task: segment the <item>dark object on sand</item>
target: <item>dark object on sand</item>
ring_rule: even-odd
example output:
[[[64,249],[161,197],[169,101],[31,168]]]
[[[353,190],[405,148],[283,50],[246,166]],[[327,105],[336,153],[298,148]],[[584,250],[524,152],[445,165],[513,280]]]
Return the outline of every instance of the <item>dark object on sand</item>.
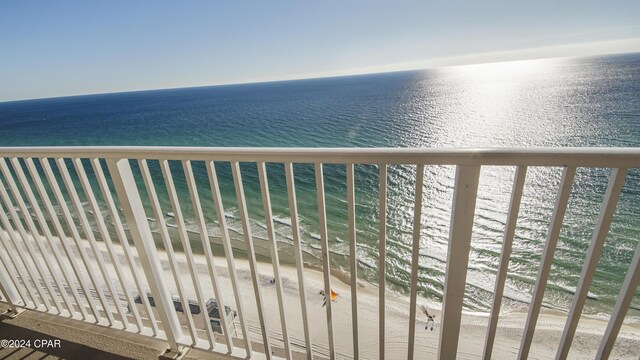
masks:
[[[428,312],[427,308],[423,305],[421,305],[421,308],[423,312],[427,317],[427,323],[425,327],[425,330],[429,329],[430,326],[430,330],[433,331],[434,321],[435,315],[430,315]]]

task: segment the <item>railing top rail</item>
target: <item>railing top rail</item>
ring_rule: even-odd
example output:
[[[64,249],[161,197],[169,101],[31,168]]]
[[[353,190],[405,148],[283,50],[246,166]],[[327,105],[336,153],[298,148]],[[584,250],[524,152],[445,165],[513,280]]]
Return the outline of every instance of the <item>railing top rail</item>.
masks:
[[[13,157],[58,158],[62,157],[99,158],[156,159],[170,160],[224,161],[316,163],[397,164],[478,165],[519,166],[632,167],[640,167],[640,148],[599,147],[516,148],[323,148],[200,147],[143,146],[80,146],[76,147],[0,147],[0,156]]]

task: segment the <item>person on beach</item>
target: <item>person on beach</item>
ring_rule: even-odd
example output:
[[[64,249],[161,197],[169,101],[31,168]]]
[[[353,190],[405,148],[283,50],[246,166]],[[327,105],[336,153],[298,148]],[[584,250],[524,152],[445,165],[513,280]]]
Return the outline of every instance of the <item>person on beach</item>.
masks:
[[[430,315],[428,312],[427,308],[423,305],[421,305],[421,308],[423,312],[427,317],[427,323],[425,327],[425,331],[426,330],[430,327],[430,330],[433,331],[434,321],[435,315]]]
[[[275,278],[273,278],[269,280],[268,283],[270,285],[274,285],[275,283]]]
[[[322,307],[326,306],[326,298],[324,290],[320,290],[319,294],[323,296],[323,302]],[[331,300],[334,302],[338,294],[335,291],[331,290]]]

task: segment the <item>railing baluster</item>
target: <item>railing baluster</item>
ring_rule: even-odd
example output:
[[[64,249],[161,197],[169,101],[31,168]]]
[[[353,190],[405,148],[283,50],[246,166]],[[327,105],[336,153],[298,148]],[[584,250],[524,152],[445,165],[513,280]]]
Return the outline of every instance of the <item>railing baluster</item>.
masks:
[[[219,288],[219,282],[214,260],[212,256],[208,233],[204,218],[192,167],[190,161],[183,161],[182,164],[194,211],[195,219],[200,231],[201,240],[211,283],[216,299],[219,312],[221,316],[220,320],[223,328],[225,341],[228,351],[232,352],[233,348],[233,344],[226,320],[225,303]],[[207,308],[203,304],[203,311]],[[206,322],[210,325],[210,320]]]
[[[59,169],[75,210],[78,215],[93,254],[115,307],[122,320],[122,325],[123,329],[128,329],[128,321],[119,299],[118,294],[108,271],[89,222],[79,197],[64,160],[61,158],[57,158],[56,163]],[[110,316],[111,312],[107,310],[107,315]],[[85,192],[88,198],[89,194]]]
[[[424,165],[418,164],[416,171],[416,183],[414,205],[414,214],[412,240],[412,252],[410,294],[409,334],[408,343],[408,354],[407,358],[411,360],[414,358],[415,344],[415,330],[417,314],[416,308],[417,306],[417,288],[420,253],[420,245],[421,225],[424,178]]]
[[[0,244],[4,245],[5,252],[0,251],[1,260],[8,268],[9,260],[14,268],[24,287],[28,291],[23,290],[17,278],[10,276],[11,280],[15,282],[16,287],[22,299],[24,307],[38,308],[37,298],[28,284],[28,279],[25,275],[24,268],[17,260],[17,257],[13,256],[4,257],[8,254],[12,253],[12,251],[8,241],[4,234],[4,230],[0,226]],[[0,211],[4,211],[3,210],[0,206]]]
[[[502,298],[510,259],[512,250],[512,244],[514,236],[526,177],[527,167],[522,166],[517,168],[515,172],[511,198],[503,240],[500,261],[497,272],[492,305],[485,342],[483,359],[490,360],[491,358],[498,320],[502,302]]]
[[[583,309],[590,285],[595,273],[597,264],[598,264],[616,207],[626,177],[627,169],[624,168],[620,169],[613,169],[600,211],[599,219],[594,232],[586,258],[579,282],[576,289],[572,306],[565,325],[559,348],[557,352],[556,359],[566,359]]]
[[[441,320],[441,327],[438,354],[438,359],[455,359],[458,345],[461,316],[466,282],[467,270],[470,248],[480,170],[480,166],[463,166],[457,165],[451,215],[450,234],[448,249],[444,291]]]
[[[107,159],[106,161],[111,177],[134,243],[156,304],[170,348],[173,352],[181,353],[177,342],[182,339],[182,329],[170,294],[164,278],[164,272],[162,268],[144,209],[128,159]],[[183,307],[185,313],[190,314],[189,307]]]
[[[378,290],[379,300],[379,359],[385,359],[385,322],[386,318],[385,314],[386,270],[386,240],[387,202],[387,164],[380,164],[379,169],[379,253],[378,265],[379,277],[379,286]]]
[[[285,163],[286,180],[290,213],[292,232],[297,273],[303,325],[305,340],[307,359],[311,360],[313,351],[310,336],[308,320],[308,313],[306,303],[306,295],[304,275],[304,263],[302,255],[302,250],[300,237],[298,213],[294,174],[293,173],[293,167],[292,163]]]
[[[96,322],[98,322],[100,318],[89,288],[86,283],[76,259],[76,255],[73,251],[59,221],[58,216],[53,207],[51,201],[33,161],[31,158],[26,158],[25,161],[29,173],[34,182],[39,195],[43,203],[48,215],[52,222],[58,238],[62,245],[68,260],[83,292],[85,298],[91,309]],[[88,315],[82,302],[78,301],[81,312],[86,320]]]
[[[242,223],[245,240],[245,245],[249,262],[251,275],[258,314],[265,352],[265,357],[271,360],[271,348],[268,336],[264,314],[262,295],[258,281],[259,277],[256,261],[254,246],[245,197],[240,167],[238,162],[232,162],[231,166],[237,200]]]
[[[639,241],[633,258],[619,294],[613,311],[599,347],[595,358],[604,360],[608,359],[612,350],[619,332],[637,288],[640,282],[640,243]]]
[[[145,292],[142,286],[143,283],[141,279],[134,259],[130,249],[130,245],[111,193],[99,159],[95,158],[91,160],[91,164],[99,184],[103,198],[106,204],[122,248],[137,290],[140,296],[141,301],[147,312],[152,331],[154,335],[158,335],[158,326],[154,315]],[[131,302],[131,308],[138,323],[140,315],[137,309],[135,302]]]
[[[167,225],[162,211],[159,202],[155,188],[147,163],[146,159],[142,159],[138,161],[140,169],[150,201],[158,226],[163,242],[164,247],[167,254],[170,266],[177,290],[183,309],[189,309],[188,302],[178,266],[172,243],[167,229]],[[199,342],[192,315],[190,311],[184,311],[187,321],[187,325],[190,335],[192,341],[191,345],[194,346]],[[147,279],[150,279],[150,274],[147,272]],[[162,271],[156,276],[163,276]],[[137,249],[140,246],[136,245]],[[112,171],[110,167],[110,172]]]
[[[10,161],[16,174],[20,184],[27,198],[28,203],[35,213],[43,233],[48,242],[58,266],[61,270],[64,278],[68,285],[72,295],[78,306],[82,319],[86,319],[88,315],[81,301],[76,288],[75,282],[67,268],[63,260],[57,245],[55,241],[38,203],[20,164],[17,158],[11,158]],[[58,288],[70,313],[70,317],[76,317],[76,312],[63,284],[60,281]],[[38,241],[41,252],[46,259],[46,248],[42,242]],[[31,228],[35,231],[35,225],[29,216],[29,222],[32,223]],[[0,166],[6,167],[4,161]]]
[[[107,317],[108,325],[114,325],[114,319],[103,292],[101,284],[96,276],[96,272],[86,251],[83,240],[80,237],[78,230],[69,210],[66,200],[62,194],[61,189],[57,181],[50,164],[47,158],[42,158],[41,163],[47,179],[54,193],[54,195],[62,212],[69,229],[70,229],[75,243],[90,280],[93,285],[99,300]],[[86,293],[87,298],[96,320],[96,323],[101,323],[103,318],[93,301],[90,291]]]
[[[530,307],[520,348],[518,359],[522,360],[527,358],[529,353],[542,301],[555,251],[566,209],[576,171],[575,167],[564,167],[562,179],[556,200],[554,212],[549,228],[545,246]]]
[[[56,307],[56,311],[61,314],[61,306],[55,294],[39,260],[28,236],[5,188],[4,183],[0,179],[0,196],[4,202],[5,208],[14,221],[18,234],[14,232],[4,212],[2,212],[3,224],[6,220],[5,226],[6,230],[13,241],[16,249],[19,253],[23,253],[19,244],[21,243],[27,247],[27,252],[35,267],[35,271],[24,258],[23,261],[28,270],[41,297],[44,305],[47,311],[51,311],[51,304],[40,283],[38,277],[33,274],[39,274],[46,288],[54,302]],[[19,199],[20,195],[19,192],[15,198]],[[30,214],[26,211],[25,218]],[[5,174],[5,180],[10,181]],[[36,232],[32,237],[38,236]]]
[[[273,220],[268,181],[265,164],[264,162],[257,162],[260,186],[261,189],[263,205],[265,213],[265,220],[269,242],[270,242],[271,258],[274,274],[275,283],[280,315],[281,325],[283,337],[285,356],[288,360],[292,358],[287,326],[286,321],[286,316],[284,310],[284,303],[283,290],[280,273],[280,268],[277,244],[273,227]]]
[[[354,164],[346,164],[347,207],[348,214],[349,238],[350,278],[352,310],[352,324],[353,346],[353,355],[354,359],[358,359],[359,355],[358,313],[357,286],[358,288],[357,270],[357,260],[356,225],[355,202],[354,171]]]
[[[206,325],[206,332],[211,350],[215,347],[216,343],[211,326],[208,326],[210,323],[208,312],[206,310],[206,303],[197,272],[197,267],[194,261],[194,258],[184,219],[169,165],[168,160],[160,160],[160,164],[164,179],[167,191],[175,218],[178,231],[183,247],[184,253],[193,285],[196,293],[196,297],[202,309],[201,314],[203,320]],[[187,312],[189,308],[187,303],[184,311]]]
[[[241,299],[242,297],[238,288],[238,277],[233,252],[233,248],[231,244],[228,229],[225,218],[224,207],[221,196],[214,162],[206,162],[207,171],[218,223],[221,234],[221,240],[225,253],[229,273],[241,328],[243,335],[243,340],[247,357],[251,357],[253,353],[244,311]]]
[[[77,158],[72,160],[77,174],[79,178],[84,192],[91,208],[104,244],[105,244],[108,256],[116,273],[116,277],[123,292],[128,305],[132,312],[139,332],[142,332],[144,328],[138,311],[134,301],[126,283],[124,275],[122,271],[122,267],[116,255],[114,247],[101,210],[99,206],[83,165],[81,159]],[[128,328],[128,320],[126,314],[123,315],[125,328]]]
[[[317,198],[322,254],[323,271],[324,279],[326,305],[327,327],[329,347],[329,356],[331,360],[336,358],[334,338],[332,311],[331,286],[331,272],[329,254],[329,249],[327,228],[324,184],[323,173],[323,164],[316,162],[315,170]]]

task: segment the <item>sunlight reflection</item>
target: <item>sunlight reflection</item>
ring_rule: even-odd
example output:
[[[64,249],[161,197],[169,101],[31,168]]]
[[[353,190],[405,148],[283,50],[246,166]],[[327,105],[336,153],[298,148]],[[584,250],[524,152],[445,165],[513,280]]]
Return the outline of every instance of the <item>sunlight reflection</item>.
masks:
[[[557,60],[530,60],[450,67],[427,73],[424,79],[414,91],[411,105],[414,112],[423,115],[415,129],[422,138],[415,139],[418,146],[425,146],[424,139],[428,139],[429,146],[460,147],[492,147],[518,144],[529,147],[532,134],[524,134],[519,130],[523,127],[521,112],[531,107],[547,114],[556,114],[564,111],[563,94],[554,93],[547,91],[553,78],[552,74],[558,70]],[[537,125],[538,119],[527,119],[527,127],[535,129],[534,133],[553,131],[557,124],[547,122]],[[438,128],[434,128],[433,121],[426,121],[430,118],[436,117]],[[433,107],[434,103],[439,104],[438,108]]]

